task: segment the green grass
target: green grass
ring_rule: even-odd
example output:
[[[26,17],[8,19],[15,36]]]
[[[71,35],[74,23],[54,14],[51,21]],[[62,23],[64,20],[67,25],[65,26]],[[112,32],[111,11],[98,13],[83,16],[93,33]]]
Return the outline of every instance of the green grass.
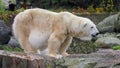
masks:
[[[12,47],[7,45],[3,45],[2,47],[1,45],[2,50],[9,51],[22,52],[23,50],[21,48],[17,47]]]
[[[116,45],[118,46],[113,46],[112,49],[115,50],[120,50],[120,45]]]

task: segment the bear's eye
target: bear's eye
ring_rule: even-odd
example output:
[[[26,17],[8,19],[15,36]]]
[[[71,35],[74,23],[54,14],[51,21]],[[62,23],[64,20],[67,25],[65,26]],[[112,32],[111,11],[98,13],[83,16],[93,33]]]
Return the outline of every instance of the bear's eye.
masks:
[[[92,25],[91,29],[95,28],[93,27]]]

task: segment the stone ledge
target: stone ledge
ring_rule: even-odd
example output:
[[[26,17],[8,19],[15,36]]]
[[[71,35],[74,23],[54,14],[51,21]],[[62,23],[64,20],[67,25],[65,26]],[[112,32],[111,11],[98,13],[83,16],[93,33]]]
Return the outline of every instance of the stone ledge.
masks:
[[[103,49],[101,50],[100,50],[94,53],[88,54],[73,54],[65,58],[60,59],[56,59],[49,57],[45,56],[41,56],[37,54],[29,54],[23,53],[13,52],[9,52],[1,50],[0,51],[0,68],[120,68],[120,51],[117,51],[109,49]]]

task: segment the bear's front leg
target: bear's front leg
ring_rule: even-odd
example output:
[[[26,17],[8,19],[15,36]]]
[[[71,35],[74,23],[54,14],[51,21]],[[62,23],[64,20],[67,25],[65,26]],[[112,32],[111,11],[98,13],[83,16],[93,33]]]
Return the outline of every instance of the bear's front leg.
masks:
[[[65,57],[69,55],[67,52],[66,52],[72,41],[72,37],[70,36],[68,36],[65,40],[60,47],[60,49],[59,50],[63,57],[64,56]]]
[[[59,59],[57,58],[62,58],[62,55],[59,54],[59,50],[60,46],[64,41],[65,40],[65,36],[62,34],[60,34],[52,33],[48,41],[48,54],[46,55]]]

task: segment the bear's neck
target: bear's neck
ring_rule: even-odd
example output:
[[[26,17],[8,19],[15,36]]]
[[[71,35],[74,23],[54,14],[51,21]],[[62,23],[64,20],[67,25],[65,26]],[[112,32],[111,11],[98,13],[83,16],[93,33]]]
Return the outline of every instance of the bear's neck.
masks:
[[[66,23],[67,35],[74,37],[75,37],[76,33],[76,31],[72,28],[72,26],[73,28],[72,23],[68,23],[70,24]]]

